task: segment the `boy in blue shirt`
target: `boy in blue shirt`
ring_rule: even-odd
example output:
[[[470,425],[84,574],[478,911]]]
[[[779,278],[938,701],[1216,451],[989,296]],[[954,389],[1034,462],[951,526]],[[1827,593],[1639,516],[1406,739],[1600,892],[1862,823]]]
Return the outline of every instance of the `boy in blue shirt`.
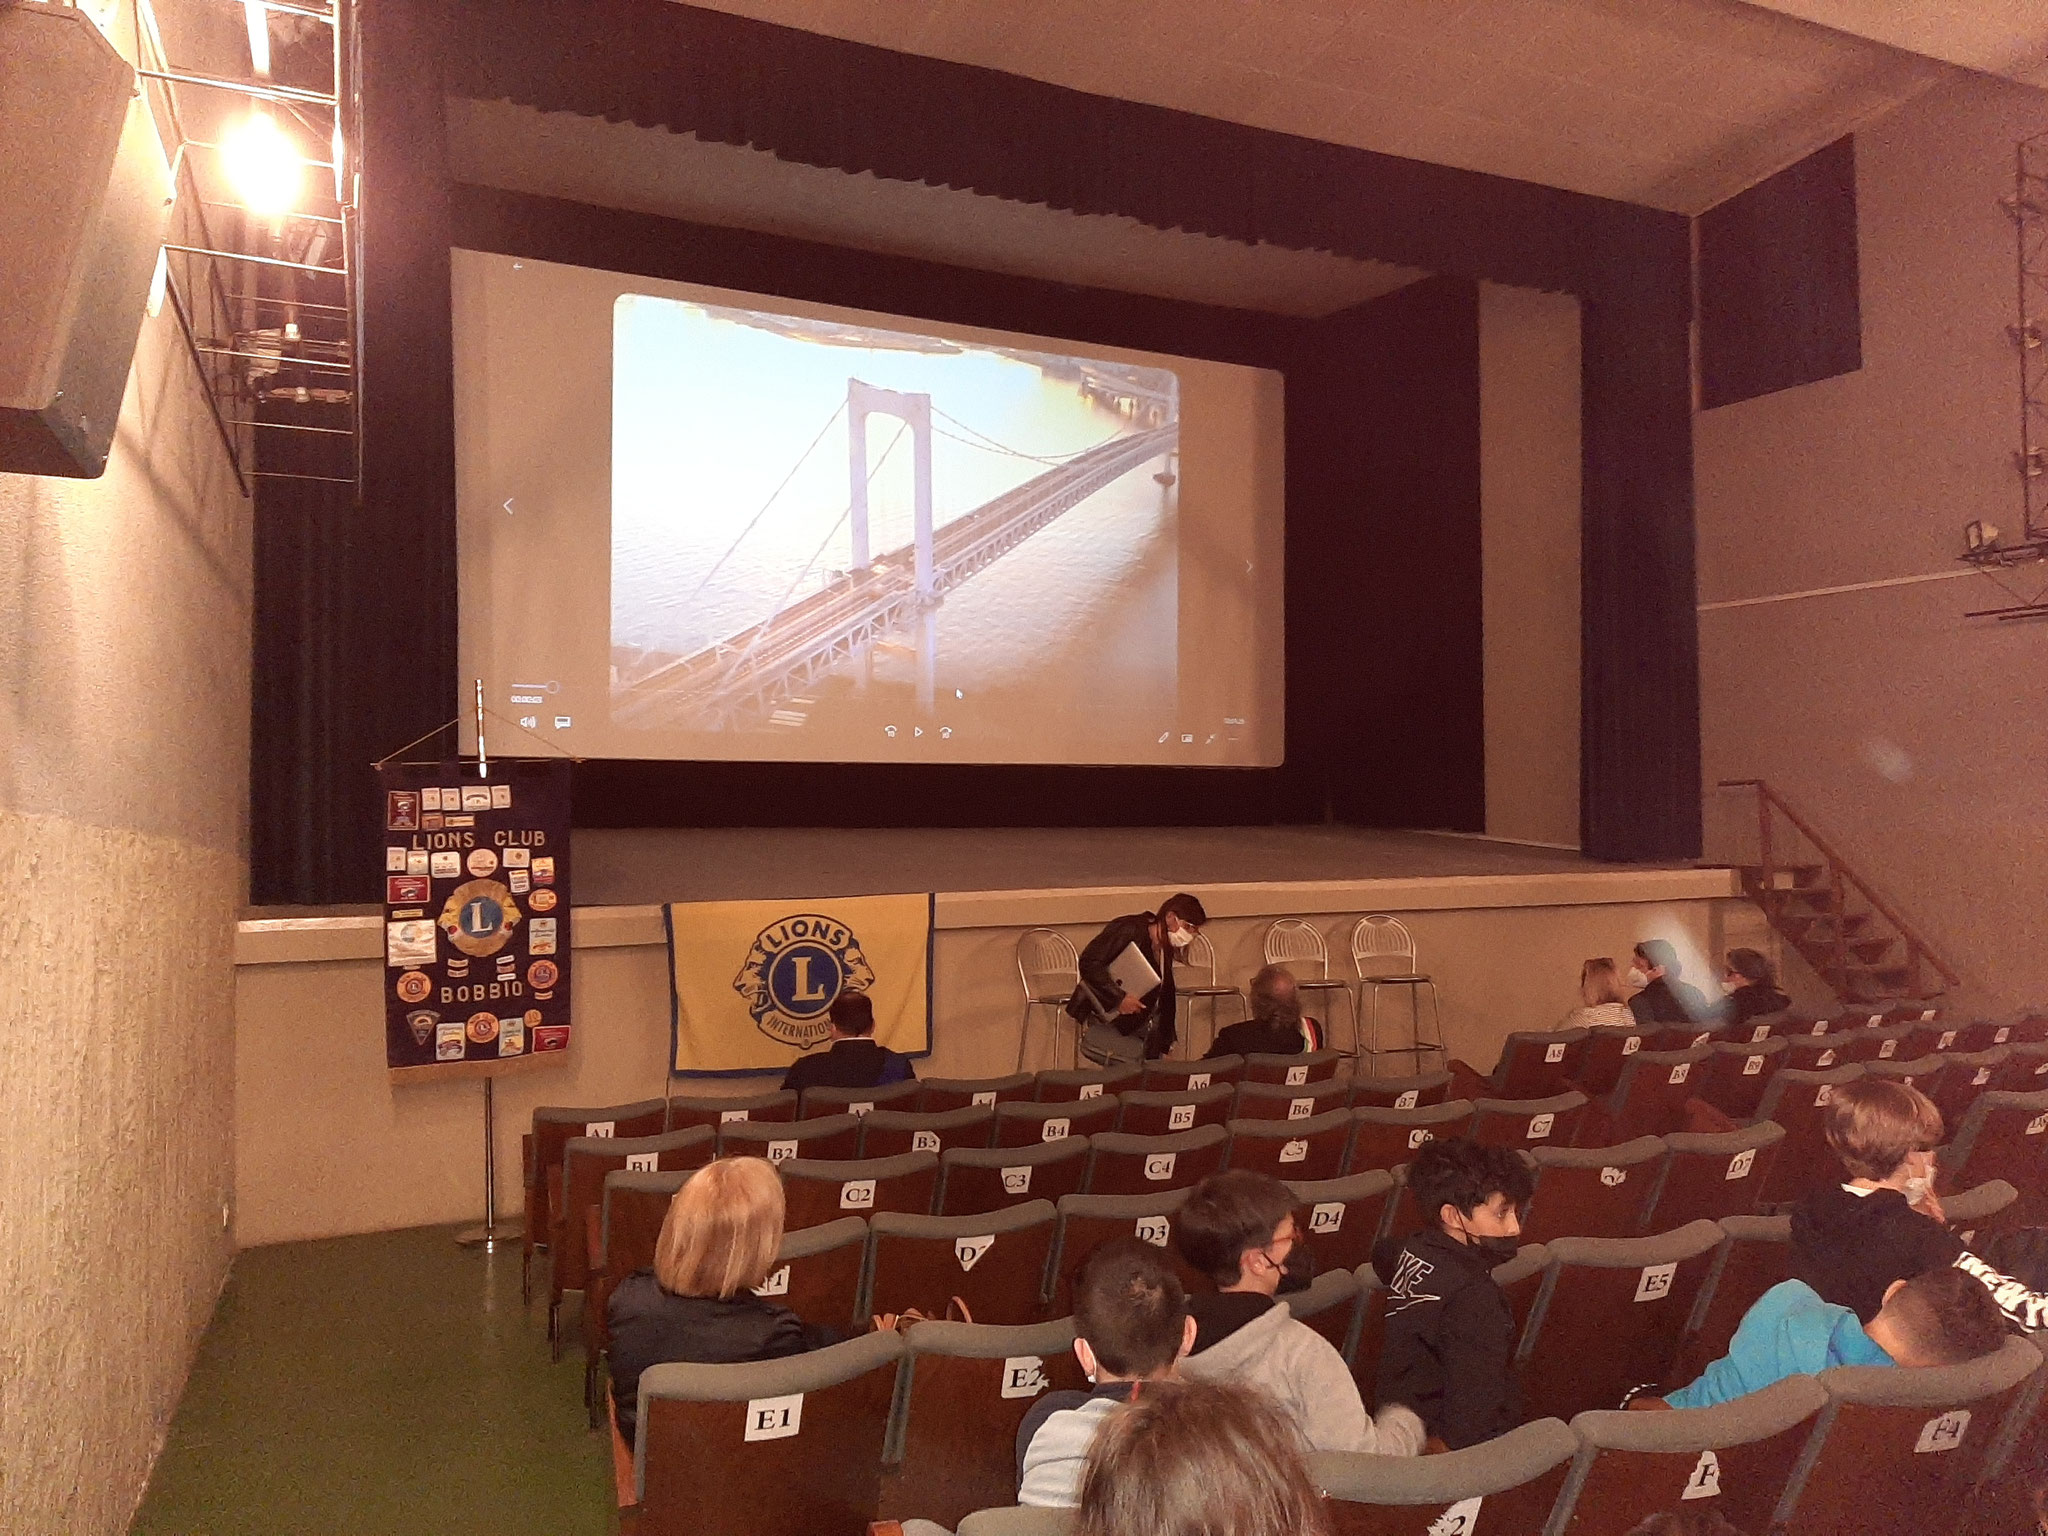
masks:
[[[1999,1350],[2007,1333],[2004,1319],[1983,1284],[1958,1269],[1941,1269],[1890,1284],[1881,1307],[1866,1328],[1851,1308],[1828,1303],[1802,1281],[1784,1281],[1765,1293],[1742,1318],[1725,1357],[1711,1365],[1697,1381],[1663,1399],[1670,1408],[1707,1407],[1755,1392],[1793,1375],[1814,1374],[1834,1366],[1944,1366],[1962,1363]]]

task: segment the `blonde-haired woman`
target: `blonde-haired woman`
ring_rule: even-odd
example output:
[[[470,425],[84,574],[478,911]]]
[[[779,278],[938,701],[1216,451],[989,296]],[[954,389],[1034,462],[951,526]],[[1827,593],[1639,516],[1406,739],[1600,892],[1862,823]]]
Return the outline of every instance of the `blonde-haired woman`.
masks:
[[[1595,957],[1585,961],[1582,967],[1580,986],[1581,1005],[1567,1013],[1558,1028],[1611,1027],[1633,1028],[1636,1021],[1626,1002],[1627,992],[1615,961],[1610,957]]]
[[[637,1432],[637,1387],[643,1370],[669,1361],[714,1364],[767,1360],[801,1353],[843,1340],[844,1331],[811,1323],[753,1293],[773,1271],[784,1231],[785,1199],[779,1176],[766,1159],[739,1157],[718,1160],[689,1176],[672,1199],[657,1242],[653,1268],[639,1270],[620,1284],[609,1301],[610,1370],[615,1411],[621,1434],[632,1444]]]

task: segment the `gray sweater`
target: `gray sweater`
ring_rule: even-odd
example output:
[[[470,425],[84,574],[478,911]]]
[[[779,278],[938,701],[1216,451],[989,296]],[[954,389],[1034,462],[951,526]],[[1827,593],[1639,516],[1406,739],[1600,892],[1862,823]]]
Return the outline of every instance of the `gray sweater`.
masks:
[[[1293,1317],[1285,1301],[1280,1302],[1180,1364],[1181,1374],[1194,1379],[1230,1383],[1256,1389],[1273,1399],[1295,1425],[1307,1449],[1409,1456],[1419,1453],[1424,1439],[1422,1424],[1412,1411],[1396,1404],[1382,1410],[1377,1421],[1367,1415],[1356,1384],[1340,1354],[1321,1335]]]

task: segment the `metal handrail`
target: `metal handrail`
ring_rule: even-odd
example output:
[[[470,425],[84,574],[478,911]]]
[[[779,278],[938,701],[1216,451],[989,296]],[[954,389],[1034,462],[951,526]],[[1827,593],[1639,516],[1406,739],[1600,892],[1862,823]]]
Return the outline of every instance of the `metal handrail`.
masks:
[[[1765,887],[1768,891],[1771,871],[1769,814],[1775,807],[1821,855],[1837,888],[1835,939],[1838,961],[1846,962],[1846,929],[1841,920],[1845,913],[1839,897],[1842,882],[1854,886],[1863,899],[1897,929],[1909,949],[1909,958],[1924,956],[1951,987],[1961,986],[1961,976],[1905,919],[1851,868],[1840,852],[1763,779],[1736,779],[1719,781],[1718,788],[1751,788],[1757,792]]]

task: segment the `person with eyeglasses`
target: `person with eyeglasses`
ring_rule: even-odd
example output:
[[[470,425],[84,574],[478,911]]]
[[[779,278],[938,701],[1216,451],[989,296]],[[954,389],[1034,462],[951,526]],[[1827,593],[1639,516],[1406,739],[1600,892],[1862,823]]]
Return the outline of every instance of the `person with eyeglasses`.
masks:
[[[1216,1282],[1217,1292],[1188,1298],[1196,1330],[1192,1350],[1181,1364],[1185,1377],[1255,1389],[1276,1402],[1308,1450],[1418,1454],[1424,1438],[1420,1419],[1406,1407],[1390,1408],[1376,1419],[1368,1415],[1352,1375],[1337,1351],[1320,1335],[1292,1315],[1284,1297],[1309,1285],[1312,1255],[1302,1240],[1291,1191],[1279,1179],[1249,1170],[1233,1170],[1210,1176],[1195,1187],[1173,1221],[1173,1241],[1184,1260]]]

